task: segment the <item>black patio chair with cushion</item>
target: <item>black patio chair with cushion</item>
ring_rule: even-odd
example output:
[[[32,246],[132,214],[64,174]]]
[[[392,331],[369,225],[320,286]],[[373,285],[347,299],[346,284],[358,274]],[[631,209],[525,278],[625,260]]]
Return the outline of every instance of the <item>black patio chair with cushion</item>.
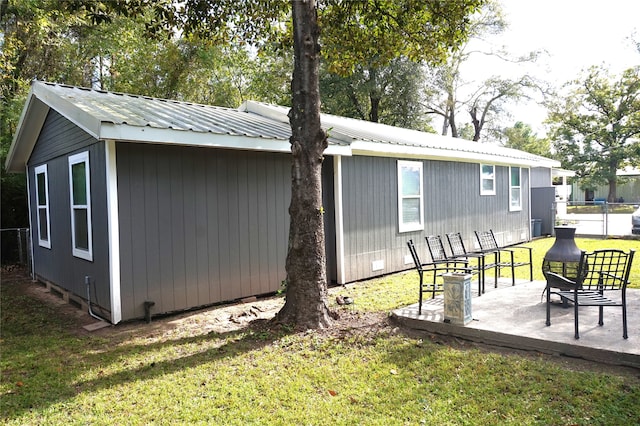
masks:
[[[444,273],[456,270],[455,264],[464,264],[464,262],[441,261],[435,260],[425,263],[421,262],[413,241],[409,240],[407,243],[417,271],[419,275],[419,314],[421,314],[423,299],[423,293],[431,293],[431,297],[434,299],[436,292],[443,292],[443,286],[437,283],[436,278]],[[433,278],[431,282],[426,282],[425,275],[428,273],[433,273]],[[467,270],[463,267],[461,268],[457,268],[457,270]]]
[[[499,246],[492,230],[479,232],[475,230],[475,233],[481,252],[486,253],[497,253],[497,272],[504,268],[508,268],[511,270],[512,286],[515,286],[515,268],[525,266],[529,267],[530,281],[533,281],[533,271],[532,248],[524,246],[515,245],[502,247]],[[517,261],[516,256],[517,249],[521,251]]]
[[[479,285],[478,294],[479,296],[485,292],[485,288],[486,276],[485,271],[492,269],[494,269],[494,287],[497,288],[498,272],[497,268],[498,262],[498,253],[467,252],[461,234],[459,233],[447,233],[446,236],[451,252],[452,258],[467,260],[470,268],[479,274]],[[475,264],[470,261],[475,259]]]
[[[577,273],[573,280],[553,272],[545,272],[545,277],[552,277],[556,280],[547,280],[546,325],[550,326],[551,293],[561,296],[563,302],[568,301],[574,303],[574,317],[575,339],[579,339],[579,306],[599,306],[599,325],[603,326],[603,308],[607,306],[622,307],[623,335],[624,340],[628,338],[627,325],[626,292],[632,263],[635,251],[631,250],[627,253],[621,250],[613,249],[605,250],[596,250],[589,253],[582,251]],[[549,284],[558,280],[567,284],[573,290],[563,290],[553,289]]]

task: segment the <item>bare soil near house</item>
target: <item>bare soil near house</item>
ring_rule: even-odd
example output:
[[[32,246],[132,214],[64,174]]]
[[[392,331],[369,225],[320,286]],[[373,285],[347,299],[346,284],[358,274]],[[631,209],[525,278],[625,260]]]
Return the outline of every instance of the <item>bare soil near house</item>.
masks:
[[[9,291],[15,294],[14,300],[18,303],[26,297],[54,306],[60,314],[70,319],[67,331],[78,336],[92,335],[112,340],[114,344],[133,338],[139,338],[163,341],[183,337],[213,333],[219,334],[246,329],[257,331],[282,327],[284,325],[275,323],[273,319],[284,303],[284,298],[280,296],[262,298],[246,303],[236,303],[211,307],[154,318],[149,324],[144,321],[130,321],[92,331],[86,331],[85,326],[94,324],[98,321],[87,312],[67,303],[58,296],[50,292],[42,284],[32,281],[20,268],[2,268],[2,281],[0,291]],[[460,350],[474,349],[509,356],[513,355],[556,363],[569,370],[603,372],[635,378],[640,385],[640,370],[628,367],[615,366],[577,359],[486,345],[463,340],[452,336],[438,335],[401,327],[391,321],[387,312],[360,312],[356,309],[357,304],[340,306],[335,303],[335,297],[345,291],[342,286],[329,289],[331,305],[338,315],[331,328],[315,332],[337,338],[356,335],[366,339],[382,333],[402,334],[410,338],[426,340]]]

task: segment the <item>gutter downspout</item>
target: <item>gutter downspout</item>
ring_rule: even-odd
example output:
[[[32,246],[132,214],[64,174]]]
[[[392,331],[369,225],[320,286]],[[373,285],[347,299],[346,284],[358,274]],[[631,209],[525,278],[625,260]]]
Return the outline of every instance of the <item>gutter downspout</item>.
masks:
[[[114,140],[107,140],[104,143],[105,151],[106,188],[107,202],[107,215],[109,258],[109,278],[111,310],[111,324],[118,324],[122,319],[121,293],[120,256],[119,233],[119,215],[117,174],[116,159],[116,144]]]
[[[344,241],[344,230],[343,207],[342,184],[342,173],[341,160],[342,156],[338,155],[333,157],[334,161],[334,195],[335,211],[336,245],[336,253],[337,283],[341,285],[345,283]]]
[[[85,281],[87,296],[88,312],[90,316],[100,321],[108,321],[94,313],[93,312],[91,306],[91,300],[90,287],[91,277],[89,276],[85,276]]]

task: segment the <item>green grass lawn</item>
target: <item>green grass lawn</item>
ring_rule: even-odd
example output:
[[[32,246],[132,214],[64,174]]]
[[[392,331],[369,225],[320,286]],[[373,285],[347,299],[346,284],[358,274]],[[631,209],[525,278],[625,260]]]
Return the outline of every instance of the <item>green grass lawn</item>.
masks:
[[[295,333],[283,326],[254,325],[228,333],[214,333],[198,328],[183,329],[158,326],[172,321],[170,317],[150,326],[143,323],[96,333],[80,333],[76,317],[62,315],[59,305],[44,304],[22,289],[29,281],[3,276],[1,291],[1,344],[0,423],[11,425],[103,424],[108,425],[188,424],[219,425],[325,425],[329,424],[378,425],[432,425],[559,424],[576,425],[635,424],[640,418],[640,379],[637,370],[612,368],[590,363],[576,363],[582,367],[572,370],[575,361],[537,354],[487,350],[470,344],[441,344],[435,339],[405,334],[385,322],[364,328]],[[332,306],[344,315],[365,318],[416,302],[417,292],[414,273],[407,272],[349,285],[349,293],[357,302],[347,307]],[[588,250],[597,246],[638,247],[638,241],[578,239],[577,245]],[[534,249],[536,279],[542,279],[539,269],[542,257],[554,240],[550,238],[529,243]],[[640,258],[634,263],[634,287],[640,288]]]

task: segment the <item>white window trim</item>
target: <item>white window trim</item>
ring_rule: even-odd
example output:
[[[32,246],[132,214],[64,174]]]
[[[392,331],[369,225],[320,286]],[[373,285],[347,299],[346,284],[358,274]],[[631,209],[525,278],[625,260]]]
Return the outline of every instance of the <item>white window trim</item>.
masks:
[[[399,232],[402,233],[423,230],[424,228],[424,202],[423,163],[419,161],[408,161],[398,160],[397,164],[398,182],[398,214]],[[403,167],[415,167],[419,166],[420,181],[419,200],[420,206],[420,210],[419,214],[420,216],[418,225],[414,223],[406,224],[403,221],[403,204],[402,202],[404,198],[415,198],[415,196],[411,197],[403,197],[402,192],[402,171]]]
[[[43,164],[35,168],[35,184],[36,190],[35,194],[36,196],[36,210],[38,233],[38,242],[39,246],[51,249],[51,235],[50,218],[49,201],[48,178],[48,172],[47,165]],[[44,205],[40,205],[39,195],[40,187],[39,189],[38,174],[44,174],[44,188],[45,196]],[[41,233],[41,223],[40,210],[44,209],[46,213],[46,217],[47,239],[43,239]]]
[[[495,165],[484,164],[480,164],[479,170],[480,176],[480,195],[496,195],[496,192],[495,187],[496,189],[495,180]],[[493,171],[492,176],[490,179],[486,178],[483,174],[483,168],[484,166],[488,166],[492,167]],[[493,189],[491,190],[485,190],[484,188],[483,181],[485,180],[491,180],[493,184]]]
[[[69,179],[70,201],[71,224],[72,230],[72,250],[73,256],[81,258],[89,261],[93,261],[92,244],[92,231],[90,185],[90,176],[89,153],[87,151],[73,155],[69,157]],[[85,163],[86,181],[86,205],[74,205],[73,194],[73,181],[72,166],[84,162]],[[74,210],[77,208],[86,208],[87,212],[88,250],[80,249],[76,247],[76,227]]]
[[[511,177],[512,175],[512,169],[517,168],[515,167],[509,167],[509,173],[508,177],[509,181],[509,211],[522,211],[522,169],[517,166],[519,177],[519,186],[513,186]],[[520,194],[518,198],[519,202],[518,206],[514,206],[512,202],[512,191],[517,188]]]

